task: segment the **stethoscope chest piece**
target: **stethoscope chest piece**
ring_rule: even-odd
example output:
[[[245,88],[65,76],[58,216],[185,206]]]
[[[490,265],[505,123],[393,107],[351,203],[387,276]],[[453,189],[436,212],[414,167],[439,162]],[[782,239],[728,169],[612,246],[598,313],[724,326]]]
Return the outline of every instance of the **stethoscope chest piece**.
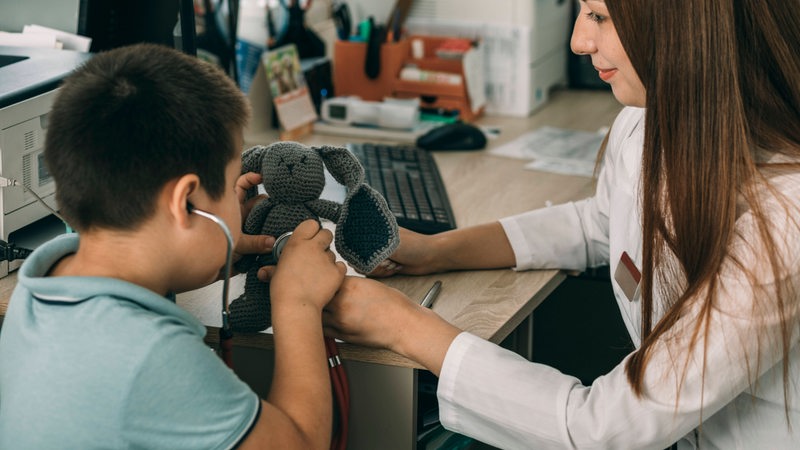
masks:
[[[257,257],[257,262],[259,267],[270,265],[276,265],[282,253],[283,249],[291,236],[293,232],[290,231],[282,234],[277,238],[272,250],[271,254],[261,255]]]

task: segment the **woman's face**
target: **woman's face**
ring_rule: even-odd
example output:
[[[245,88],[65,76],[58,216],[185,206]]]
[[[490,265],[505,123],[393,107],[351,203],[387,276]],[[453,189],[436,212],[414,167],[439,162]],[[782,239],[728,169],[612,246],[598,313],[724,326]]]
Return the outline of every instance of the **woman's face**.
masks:
[[[571,48],[574,53],[590,55],[593,65],[598,72],[600,78],[611,86],[614,95],[623,105],[644,107],[646,95],[644,87],[632,65],[619,39],[617,32],[603,0],[580,0],[580,11],[575,23],[571,41]]]

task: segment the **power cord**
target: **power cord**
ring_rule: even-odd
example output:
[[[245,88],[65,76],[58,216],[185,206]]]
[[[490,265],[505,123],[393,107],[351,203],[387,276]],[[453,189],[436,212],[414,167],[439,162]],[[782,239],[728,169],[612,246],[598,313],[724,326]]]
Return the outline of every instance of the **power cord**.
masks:
[[[18,259],[25,259],[34,251],[26,248],[17,247],[13,244],[7,243],[6,241],[0,240],[0,261],[4,261],[11,262]]]

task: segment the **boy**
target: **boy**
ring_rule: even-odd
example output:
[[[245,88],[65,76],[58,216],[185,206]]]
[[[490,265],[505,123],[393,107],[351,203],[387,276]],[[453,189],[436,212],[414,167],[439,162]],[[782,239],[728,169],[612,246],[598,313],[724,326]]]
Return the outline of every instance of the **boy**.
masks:
[[[332,403],[321,326],[321,310],[340,286],[346,269],[327,251],[332,235],[312,221],[299,225],[270,281],[276,349],[274,379],[268,401],[261,400],[203,344],[204,326],[165,297],[169,294],[198,288],[215,280],[225,262],[227,240],[216,223],[190,211],[190,206],[219,216],[239,240],[244,190],[261,181],[255,173],[240,177],[242,133],[250,112],[240,91],[220,70],[169,48],[152,45],[138,45],[98,54],[66,80],[51,111],[45,154],[46,165],[55,180],[60,211],[78,234],[64,235],[40,247],[22,266],[0,336],[0,448],[254,448],[327,448],[330,439]],[[251,237],[250,250],[261,252],[271,250],[264,239],[260,245]]]

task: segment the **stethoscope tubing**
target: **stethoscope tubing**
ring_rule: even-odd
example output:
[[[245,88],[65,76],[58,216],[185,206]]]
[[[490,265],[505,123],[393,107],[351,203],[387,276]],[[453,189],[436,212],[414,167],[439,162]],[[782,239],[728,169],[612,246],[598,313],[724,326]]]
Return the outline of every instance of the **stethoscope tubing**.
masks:
[[[333,437],[331,445],[331,450],[342,450],[346,449],[349,424],[350,396],[348,379],[338,351],[338,347],[334,338],[326,337],[324,341],[328,360],[330,377],[335,400],[338,405],[340,423],[338,431]],[[229,282],[231,273],[233,249],[233,237],[226,223],[216,215],[193,207],[189,205],[189,213],[195,213],[216,223],[224,233],[227,243],[227,248],[223,282],[222,299],[222,326],[219,333],[219,346],[221,358],[229,368],[233,369],[233,347],[232,343],[233,333],[230,326],[229,313]],[[278,237],[271,256],[265,264],[276,264],[285,244],[293,232],[287,232]]]
[[[189,211],[197,214],[212,221],[218,225],[224,233],[227,244],[226,259],[224,271],[223,286],[221,302],[222,312],[222,325],[219,332],[219,338],[220,356],[228,367],[233,369],[233,356],[232,341],[233,333],[230,326],[229,313],[229,282],[231,273],[233,249],[233,238],[229,228],[223,220],[214,214],[193,207],[189,204]]]

